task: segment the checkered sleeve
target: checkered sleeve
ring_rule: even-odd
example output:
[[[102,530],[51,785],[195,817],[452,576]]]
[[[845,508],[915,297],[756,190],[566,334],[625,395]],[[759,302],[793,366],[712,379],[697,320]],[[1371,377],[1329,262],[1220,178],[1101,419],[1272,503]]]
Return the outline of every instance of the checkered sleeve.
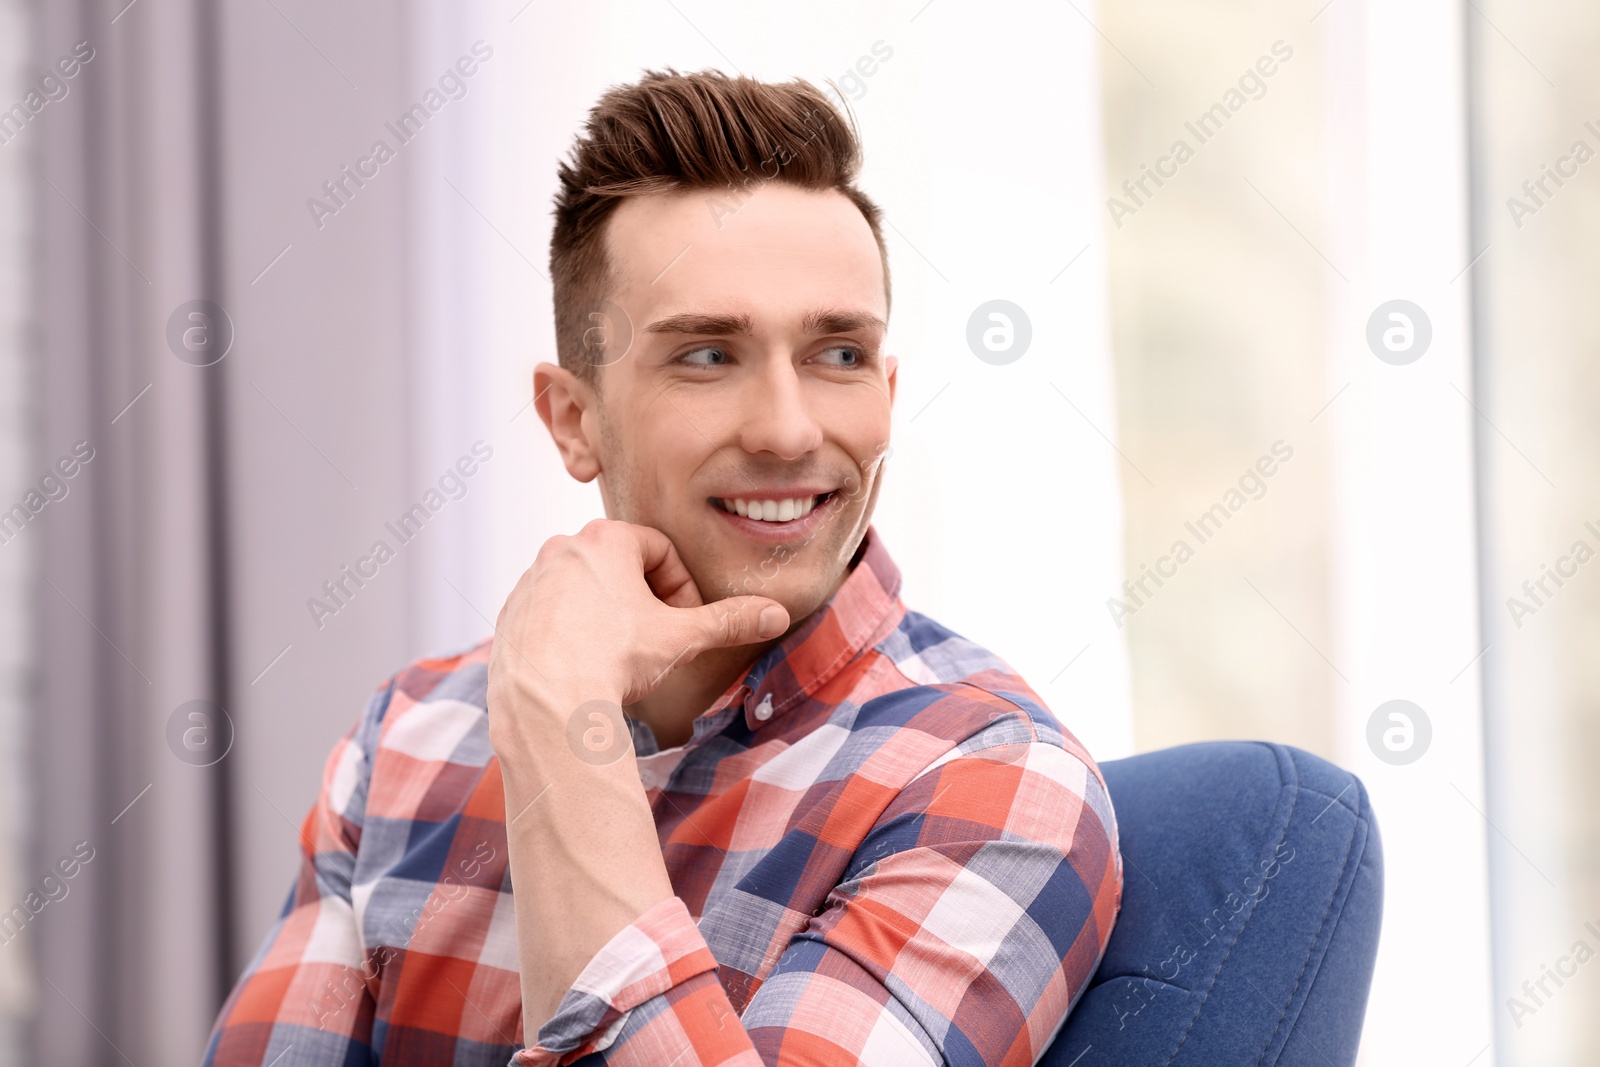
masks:
[[[1121,902],[1122,874],[1113,811],[1097,768],[1061,744],[1035,738],[975,748],[960,747],[911,780],[878,818],[820,911],[790,938],[778,961],[739,1017],[715,975],[716,962],[679,897],[659,903],[613,937],[590,962],[531,1048],[516,1053],[511,1065],[617,1064],[632,1067],[708,1067],[712,1065],[812,1067],[972,1064],[1021,1067],[1041,1058],[1099,965]]]
[[[318,796],[300,828],[301,866],[282,910],[219,1012],[205,1050],[204,1067],[293,1067],[370,1062],[378,959],[364,960],[352,904],[351,885],[361,833],[372,760],[381,721],[394,687],[392,682],[374,695],[363,717],[335,744],[327,759]]]

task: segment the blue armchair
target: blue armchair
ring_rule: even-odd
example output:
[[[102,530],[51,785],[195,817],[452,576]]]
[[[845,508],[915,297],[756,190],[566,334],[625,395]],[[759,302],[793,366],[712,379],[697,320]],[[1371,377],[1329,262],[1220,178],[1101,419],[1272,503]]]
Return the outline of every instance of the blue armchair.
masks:
[[[1347,1067],[1355,1062],[1378,942],[1382,900],[1381,843],[1365,790],[1356,776],[1295,747],[1255,742],[1212,742],[1182,746],[1101,764],[1117,816],[1125,869],[1122,911],[1095,977],[1040,1062],[1048,1067]]]

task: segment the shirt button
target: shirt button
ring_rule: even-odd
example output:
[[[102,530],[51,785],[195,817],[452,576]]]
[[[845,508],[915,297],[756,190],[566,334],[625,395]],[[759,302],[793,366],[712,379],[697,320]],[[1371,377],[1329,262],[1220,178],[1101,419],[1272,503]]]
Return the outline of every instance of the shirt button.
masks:
[[[762,700],[754,710],[754,714],[757,719],[764,721],[770,718],[773,712],[771,693],[764,695]]]

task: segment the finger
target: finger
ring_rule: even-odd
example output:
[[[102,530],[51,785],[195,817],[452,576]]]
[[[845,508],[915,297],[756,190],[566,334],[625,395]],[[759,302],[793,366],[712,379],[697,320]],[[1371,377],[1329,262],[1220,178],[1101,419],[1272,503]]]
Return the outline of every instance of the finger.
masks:
[[[663,602],[675,608],[693,608],[705,604],[704,599],[671,540],[657,528],[636,524],[623,524],[633,536],[640,552],[640,562],[645,580],[654,595]]]
[[[689,624],[686,639],[692,655],[713,648],[732,647],[775,638],[788,631],[790,620],[787,610],[775,600],[758,596],[735,596],[707,605],[686,609],[682,612]]]

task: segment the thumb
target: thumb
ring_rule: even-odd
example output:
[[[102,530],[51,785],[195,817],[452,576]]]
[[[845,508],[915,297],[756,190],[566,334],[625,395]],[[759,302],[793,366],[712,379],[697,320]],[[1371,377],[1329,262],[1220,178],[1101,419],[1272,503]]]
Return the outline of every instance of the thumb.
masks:
[[[694,622],[700,650],[735,646],[778,637],[789,628],[790,620],[788,611],[776,601],[766,597],[746,595],[726,598],[710,604],[688,609],[680,609]]]

